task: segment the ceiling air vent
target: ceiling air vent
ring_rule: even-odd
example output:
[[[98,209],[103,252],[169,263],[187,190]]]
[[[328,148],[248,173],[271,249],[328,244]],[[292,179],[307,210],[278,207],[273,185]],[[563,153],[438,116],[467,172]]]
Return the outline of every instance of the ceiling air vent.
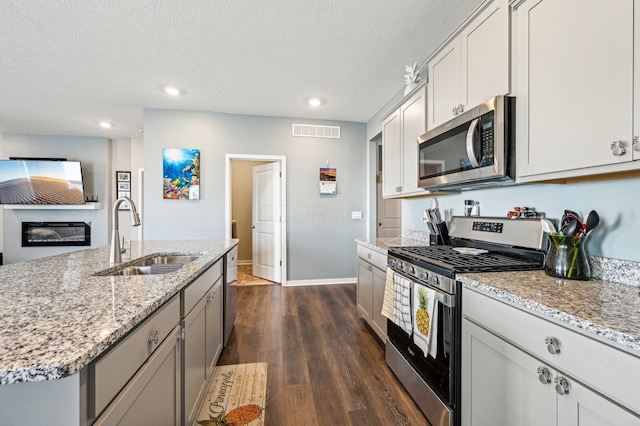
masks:
[[[331,138],[340,139],[340,126],[323,126],[319,125],[297,124],[292,124],[292,135],[298,137],[310,137]]]

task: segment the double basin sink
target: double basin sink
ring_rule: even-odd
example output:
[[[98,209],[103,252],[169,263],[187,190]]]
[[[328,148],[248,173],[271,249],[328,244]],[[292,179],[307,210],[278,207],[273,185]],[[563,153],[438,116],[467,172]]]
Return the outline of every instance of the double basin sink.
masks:
[[[144,258],[115,269],[111,268],[96,273],[97,276],[127,276],[148,275],[163,274],[176,271],[185,265],[199,258],[199,255],[186,254],[184,255],[169,255],[159,254]]]

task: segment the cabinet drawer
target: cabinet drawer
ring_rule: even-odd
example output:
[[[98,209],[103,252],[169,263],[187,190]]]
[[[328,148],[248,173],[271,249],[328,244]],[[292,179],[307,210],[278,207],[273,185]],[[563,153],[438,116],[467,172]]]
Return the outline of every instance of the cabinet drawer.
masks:
[[[472,290],[465,288],[463,292],[463,315],[468,319],[489,330],[577,380],[637,413],[640,413],[640,401],[637,397],[637,383],[640,383],[640,358],[569,329]],[[559,343],[560,351],[555,354],[549,352],[546,341],[549,338],[555,338]]]
[[[385,271],[387,263],[387,257],[386,255],[372,249],[366,247],[362,245],[358,244],[357,249],[357,256],[362,259],[366,261],[379,269]]]
[[[186,316],[211,287],[222,274],[222,261],[219,260],[184,289],[184,315]]]
[[[93,373],[93,380],[95,391],[95,409],[94,414],[100,413],[125,385],[163,340],[180,321],[180,298],[177,294],[169,301],[136,328],[123,340],[111,349],[94,364]]]

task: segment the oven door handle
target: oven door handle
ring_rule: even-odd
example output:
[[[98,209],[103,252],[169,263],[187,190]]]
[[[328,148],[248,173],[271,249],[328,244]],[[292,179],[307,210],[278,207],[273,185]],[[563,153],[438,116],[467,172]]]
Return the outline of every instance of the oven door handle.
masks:
[[[440,303],[446,306],[446,307],[453,308],[455,307],[455,299],[453,296],[446,293],[441,293],[437,291],[435,293],[435,299]]]
[[[476,156],[475,151],[475,146],[474,142],[476,130],[478,125],[479,119],[475,118],[471,123],[468,129],[466,139],[466,149],[468,157],[470,163],[473,168],[478,168],[480,165]]]

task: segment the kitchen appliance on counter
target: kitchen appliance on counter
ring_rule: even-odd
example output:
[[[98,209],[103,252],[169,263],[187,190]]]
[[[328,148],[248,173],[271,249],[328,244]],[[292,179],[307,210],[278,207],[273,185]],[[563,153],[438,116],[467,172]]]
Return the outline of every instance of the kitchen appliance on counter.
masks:
[[[238,273],[237,262],[238,250],[237,245],[227,253],[226,256],[224,265],[225,269],[225,281],[223,290],[224,304],[224,313],[223,322],[224,332],[223,345],[226,347],[235,322],[237,307],[237,277]]]
[[[394,247],[388,249],[388,263],[395,287],[409,288],[411,295],[408,299],[413,305],[405,312],[411,312],[413,329],[389,318],[387,322],[386,361],[433,426],[460,425],[461,318],[462,294],[461,283],[457,278],[458,274],[468,273],[543,269],[547,243],[540,219],[512,219],[492,217],[481,217],[453,216],[449,226],[450,245]],[[416,342],[417,331],[415,325],[418,320],[415,301],[424,297],[416,298],[416,292],[430,291],[436,301],[431,320],[434,328],[430,333],[434,346],[425,351]]]
[[[419,149],[419,162],[418,167],[419,179],[418,186],[431,191],[440,191],[470,189],[508,184],[512,184],[515,176],[515,97],[497,96],[461,114],[447,122],[418,137]]]

